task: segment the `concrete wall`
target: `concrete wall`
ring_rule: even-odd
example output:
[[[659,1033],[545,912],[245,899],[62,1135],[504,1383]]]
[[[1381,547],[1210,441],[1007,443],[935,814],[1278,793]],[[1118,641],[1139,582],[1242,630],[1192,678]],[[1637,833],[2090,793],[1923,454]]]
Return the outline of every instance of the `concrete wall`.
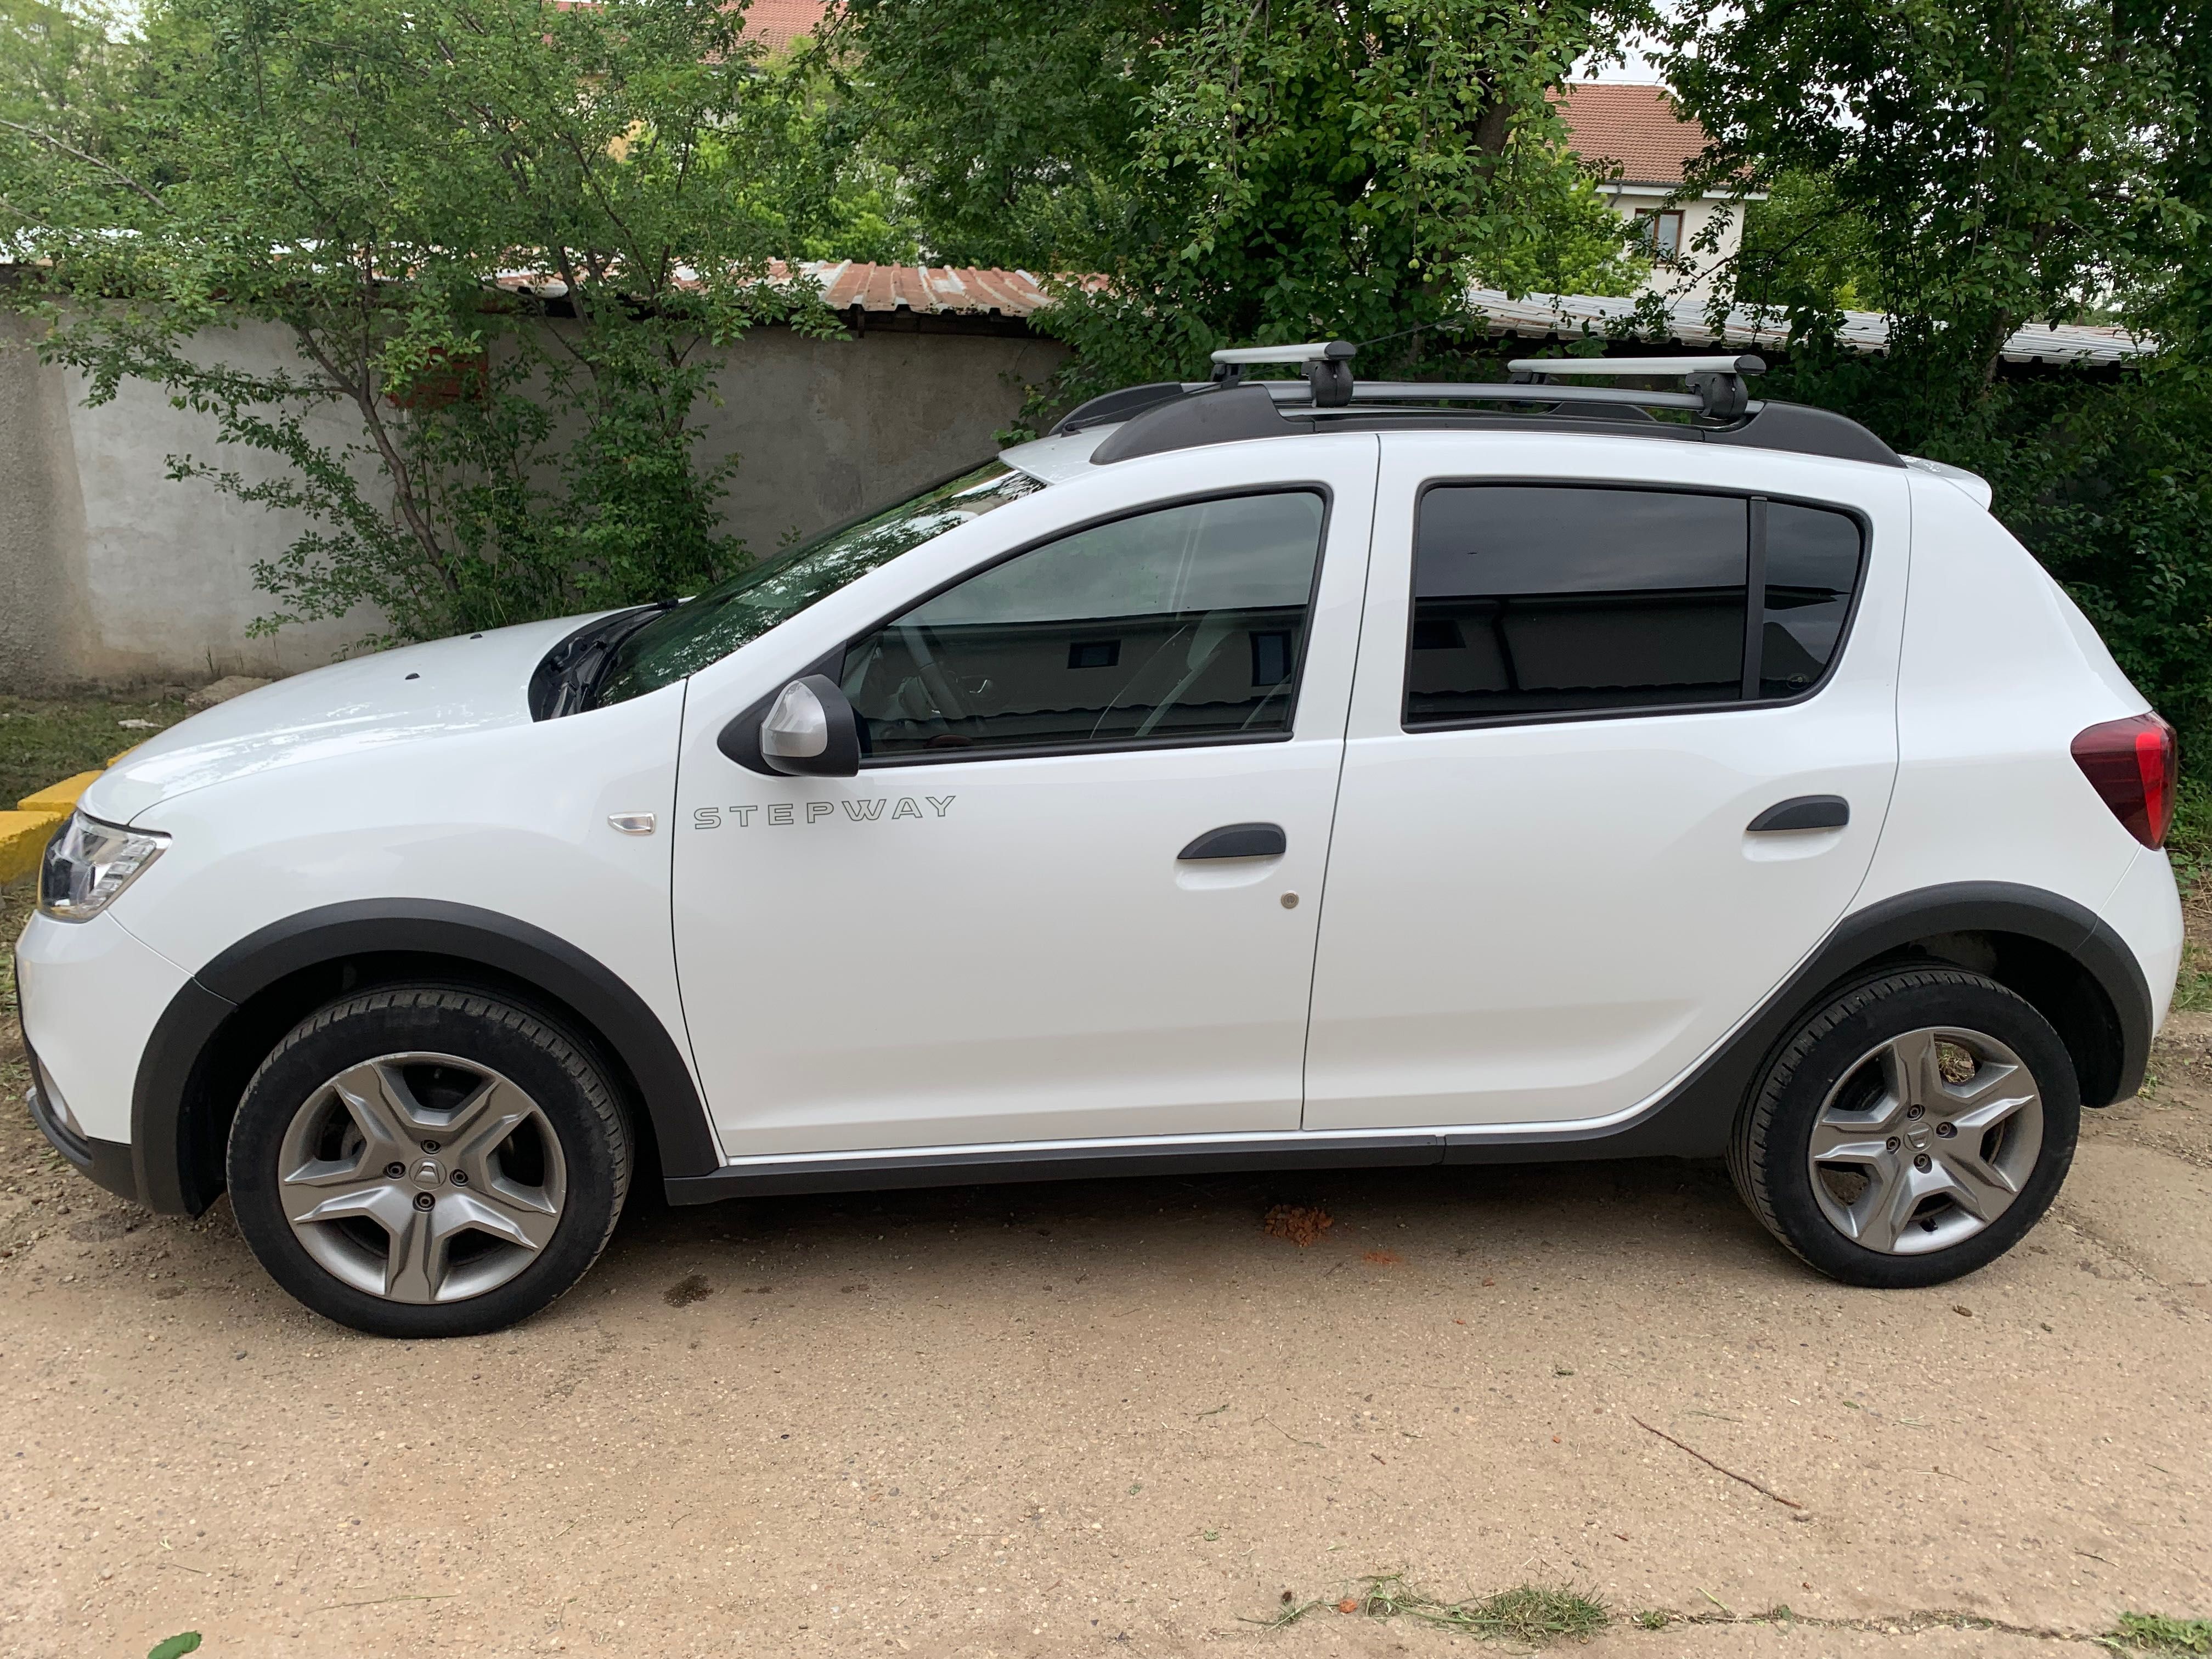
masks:
[[[252,581],[254,562],[276,556],[303,526],[298,517],[245,504],[203,483],[169,481],[167,457],[185,454],[258,479],[276,471],[267,457],[216,444],[212,421],[173,407],[158,390],[129,382],[110,404],[87,408],[77,377],[38,363],[23,322],[0,321],[0,689],[23,691],[89,683],[200,682],[224,673],[283,674],[331,660],[376,627],[373,615],[284,628],[270,638],[248,638],[246,626],[271,606]],[[769,329],[736,343],[719,381],[722,404],[700,407],[702,462],[738,455],[725,521],[757,554],[900,495],[993,452],[992,432],[1012,422],[1029,384],[1048,374],[1064,352],[1057,343],[1023,335],[878,330],[857,338],[819,342]],[[289,360],[283,335],[258,325],[201,337],[208,356],[261,369]],[[343,444],[349,423],[336,413],[320,418],[325,441]]]

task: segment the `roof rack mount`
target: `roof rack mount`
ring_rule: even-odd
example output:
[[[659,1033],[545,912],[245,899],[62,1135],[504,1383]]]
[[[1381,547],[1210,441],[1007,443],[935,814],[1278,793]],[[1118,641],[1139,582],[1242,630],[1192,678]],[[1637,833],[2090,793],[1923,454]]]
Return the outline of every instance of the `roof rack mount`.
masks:
[[[1340,407],[1351,402],[1354,382],[1350,362],[1358,348],[1352,343],[1339,340],[1290,345],[1225,349],[1212,352],[1212,384],[1225,390],[1242,385],[1244,368],[1254,366],[1302,364],[1316,407]]]
[[[1643,375],[1685,378],[1687,391],[1706,416],[1730,420],[1746,414],[1750,402],[1746,379],[1765,374],[1767,364],[1754,354],[1728,356],[1687,356],[1680,357],[1515,359],[1506,365],[1511,381],[1522,384],[1546,384],[1558,376]]]

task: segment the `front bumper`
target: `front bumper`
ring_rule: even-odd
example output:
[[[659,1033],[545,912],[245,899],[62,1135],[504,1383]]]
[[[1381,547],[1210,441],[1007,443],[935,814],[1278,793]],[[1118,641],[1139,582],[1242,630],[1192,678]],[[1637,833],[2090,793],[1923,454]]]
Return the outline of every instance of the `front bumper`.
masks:
[[[94,1139],[77,1133],[70,1127],[48,1096],[54,1089],[27,1040],[25,1048],[31,1073],[27,1103],[33,1121],[56,1151],[81,1173],[112,1193],[137,1202],[140,1198],[129,1144]]]
[[[142,1198],[133,1158],[133,1103],[140,1063],[157,1022],[190,975],[137,939],[106,914],[82,922],[61,922],[40,915],[32,916],[15,950],[16,984],[26,1048],[32,1063],[31,1115],[46,1137],[70,1164],[100,1184],[130,1198]]]

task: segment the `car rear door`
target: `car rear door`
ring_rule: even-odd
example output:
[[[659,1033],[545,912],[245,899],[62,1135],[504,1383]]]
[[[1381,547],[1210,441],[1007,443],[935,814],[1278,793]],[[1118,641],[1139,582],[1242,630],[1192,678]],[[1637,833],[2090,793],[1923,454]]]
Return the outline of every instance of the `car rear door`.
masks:
[[[1909,528],[1904,473],[1876,466],[1664,441],[1409,433],[1385,439],[1369,595],[1316,966],[1305,1127],[1595,1125],[1630,1115],[1692,1067],[1759,1004],[1843,914],[1868,870],[1896,771],[1894,676]]]

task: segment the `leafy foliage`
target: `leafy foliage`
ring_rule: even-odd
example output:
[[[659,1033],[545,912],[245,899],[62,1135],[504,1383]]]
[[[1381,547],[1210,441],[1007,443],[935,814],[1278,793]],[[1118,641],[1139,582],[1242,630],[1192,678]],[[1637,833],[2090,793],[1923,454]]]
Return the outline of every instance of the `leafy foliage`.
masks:
[[[1121,247],[1149,235],[1125,175],[1142,138],[1146,101],[1160,77],[1154,48],[1186,33],[1199,15],[1197,0],[1088,0],[1078,6],[1051,0],[848,0],[830,20],[823,59],[834,66],[837,111],[823,132],[830,154],[843,167],[881,166],[899,178],[918,237],[935,260],[1053,272],[1097,270]]]
[[[307,528],[256,574],[280,607],[257,626],[379,611],[392,637],[418,638],[688,591],[744,558],[718,521],[725,468],[699,462],[691,411],[713,392],[713,347],[766,319],[808,320],[805,297],[762,280],[784,227],[760,199],[758,155],[774,147],[785,112],[733,12],[708,0],[616,0],[584,9],[523,0],[169,0],[149,15],[127,98],[99,125],[97,151],[36,129],[3,161],[13,234],[46,268],[24,300],[44,305],[47,356],[87,374],[95,402],[135,376],[214,420],[225,455],[172,458],[173,473],[302,517]],[[205,350],[232,328],[245,348],[274,339],[291,348],[292,365],[255,371]],[[276,462],[247,470],[237,447]]]
[[[2172,258],[2171,201],[2157,174],[2158,134],[2172,122],[2177,89],[2172,65],[2124,9],[2085,0],[1849,0],[1811,9],[1771,0],[1692,0],[1674,13],[1669,78],[1713,140],[1703,176],[1814,174],[1864,240],[1864,257],[1940,396],[1969,397],[1992,375],[1999,346],[2023,321],[2076,316],[2102,293],[2136,291]]]
[[[856,108],[877,112],[882,142],[910,180],[928,245],[974,258],[1103,275],[1103,283],[1062,280],[1042,325],[1079,348],[1060,395],[1199,371],[1223,343],[1405,335],[1405,358],[1419,360],[1424,331],[1463,319],[1468,284],[1623,293],[1639,274],[1615,220],[1570,155],[1549,94],[1582,56],[1603,50],[1640,9],[1501,0],[1117,0],[1073,9],[1033,0],[854,0],[832,40],[850,67]]]
[[[2180,6],[2051,0],[1844,0],[1812,9],[1778,0],[1697,0],[1674,13],[1668,73],[1684,104],[1713,137],[1700,176],[1751,179],[1772,192],[1750,212],[1740,260],[1719,275],[1714,306],[1745,301],[1784,313],[1796,336],[1788,362],[1763,389],[1854,415],[1903,449],[1967,467],[1991,480],[1996,512],[2081,603],[2131,677],[2190,738],[2212,736],[2212,378],[2207,214],[2212,201],[2205,117],[2212,50]],[[2157,356],[2124,371],[2004,374],[2000,348],[2023,323],[2118,320],[2157,337]],[[1856,305],[1890,314],[1891,351],[1869,358],[1835,345],[1841,310]]]

